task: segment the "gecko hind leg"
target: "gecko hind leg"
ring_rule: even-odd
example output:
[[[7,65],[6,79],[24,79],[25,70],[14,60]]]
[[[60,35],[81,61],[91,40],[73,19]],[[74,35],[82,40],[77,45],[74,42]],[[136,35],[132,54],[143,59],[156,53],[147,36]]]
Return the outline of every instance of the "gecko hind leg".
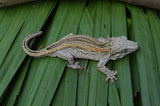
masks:
[[[115,76],[117,73],[117,71],[112,71],[105,67],[105,64],[110,60],[107,60],[101,59],[97,65],[98,70],[100,71],[107,76],[106,81],[105,79],[106,82],[110,79],[113,84],[114,80],[118,80],[117,79]]]
[[[67,53],[63,51],[58,51],[54,53],[56,54],[55,55],[58,57],[68,61],[67,63],[67,67],[69,67],[75,69],[81,69],[81,67],[79,63],[80,62],[76,62],[75,63],[74,58],[70,53]]]

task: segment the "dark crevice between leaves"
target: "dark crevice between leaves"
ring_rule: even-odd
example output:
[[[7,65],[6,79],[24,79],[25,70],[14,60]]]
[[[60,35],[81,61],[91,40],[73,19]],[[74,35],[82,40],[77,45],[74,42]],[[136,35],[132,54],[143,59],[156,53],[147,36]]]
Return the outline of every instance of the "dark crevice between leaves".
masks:
[[[46,31],[47,32],[48,29],[51,25],[51,21],[52,21],[56,13],[58,7],[59,5],[59,1],[61,0],[58,0],[54,8],[51,12],[48,18],[42,28],[41,30],[41,32],[42,30],[44,35]],[[40,36],[36,38],[31,48],[31,49],[35,50],[36,49],[40,49],[44,48],[43,45],[37,46],[37,45],[40,41],[46,37],[47,36]]]
[[[89,4],[89,0],[86,0],[86,6],[87,8]]]
[[[157,10],[155,11],[157,15],[159,18],[160,20],[160,10]]]
[[[135,106],[142,106],[140,105],[141,101],[140,103],[141,97],[140,99],[141,95],[140,97],[140,91],[135,91],[137,92],[134,92],[133,96],[134,94],[134,102]]]
[[[53,19],[53,18],[55,15],[60,2],[60,0],[58,0],[54,8],[51,12],[48,18],[42,28],[43,31],[47,30],[49,26],[50,27],[51,26],[51,22]]]
[[[130,19],[131,19],[131,13],[129,9],[127,7],[126,10],[126,17]]]
[[[129,28],[131,24],[132,18],[130,10],[126,7],[126,19],[127,23],[126,21],[127,25],[127,35],[128,35],[129,35],[129,31],[128,33],[129,29],[128,31]],[[128,37],[128,39],[130,39],[129,36],[126,37]]]
[[[147,8],[142,8],[144,13],[147,14],[146,9]]]

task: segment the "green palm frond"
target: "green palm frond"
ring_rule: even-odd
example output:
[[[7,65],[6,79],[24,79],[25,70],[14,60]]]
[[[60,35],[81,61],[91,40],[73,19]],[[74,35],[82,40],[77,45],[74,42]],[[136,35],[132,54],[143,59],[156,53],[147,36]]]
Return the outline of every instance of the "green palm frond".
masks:
[[[49,105],[56,106],[95,106],[93,105],[102,106],[121,106],[119,105],[128,106],[136,105],[141,106],[152,106],[150,105],[158,106],[160,103],[160,70],[159,66],[160,62],[160,52],[159,48],[160,34],[160,19],[157,14],[159,12],[154,10],[133,6],[119,2],[110,0],[96,1],[87,1],[83,0],[79,1],[53,1],[41,1],[28,3],[0,9],[0,57],[0,104],[9,106],[16,105],[20,106],[39,105],[45,106]],[[100,37],[115,36],[119,36],[123,35],[134,41],[138,42],[140,47],[139,51],[116,61],[111,61],[106,66],[113,70],[118,70],[117,76],[118,80],[113,83],[109,82],[105,83],[106,76],[97,70],[97,62],[95,61],[79,59],[81,65],[86,72],[75,70],[65,67],[67,61],[57,58],[44,57],[42,58],[33,58],[25,54],[22,48],[22,42],[25,37],[30,34],[38,31],[43,30],[44,34],[31,42],[30,46],[35,49],[42,47],[43,48],[52,43],[60,39],[69,33],[89,35],[96,38]]]

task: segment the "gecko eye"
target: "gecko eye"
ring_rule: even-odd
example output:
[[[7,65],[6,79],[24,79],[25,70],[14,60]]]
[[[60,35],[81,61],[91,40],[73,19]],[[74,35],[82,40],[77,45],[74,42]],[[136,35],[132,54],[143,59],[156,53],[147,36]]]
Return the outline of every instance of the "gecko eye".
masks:
[[[124,49],[120,52],[125,53],[127,52],[127,49]]]

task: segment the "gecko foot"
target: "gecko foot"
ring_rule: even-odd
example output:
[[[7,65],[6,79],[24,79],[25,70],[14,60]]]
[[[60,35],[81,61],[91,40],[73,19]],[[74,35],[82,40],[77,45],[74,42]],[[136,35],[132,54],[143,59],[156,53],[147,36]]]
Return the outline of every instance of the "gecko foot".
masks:
[[[113,83],[115,79],[116,80],[118,79],[114,76],[117,74],[117,70],[115,71],[108,71],[106,75],[107,75],[107,77],[105,81],[107,82],[110,78],[112,83]]]
[[[81,67],[79,63],[80,62],[74,62],[76,63],[69,65],[71,64],[67,64],[67,68],[68,67],[75,69],[81,69]]]

